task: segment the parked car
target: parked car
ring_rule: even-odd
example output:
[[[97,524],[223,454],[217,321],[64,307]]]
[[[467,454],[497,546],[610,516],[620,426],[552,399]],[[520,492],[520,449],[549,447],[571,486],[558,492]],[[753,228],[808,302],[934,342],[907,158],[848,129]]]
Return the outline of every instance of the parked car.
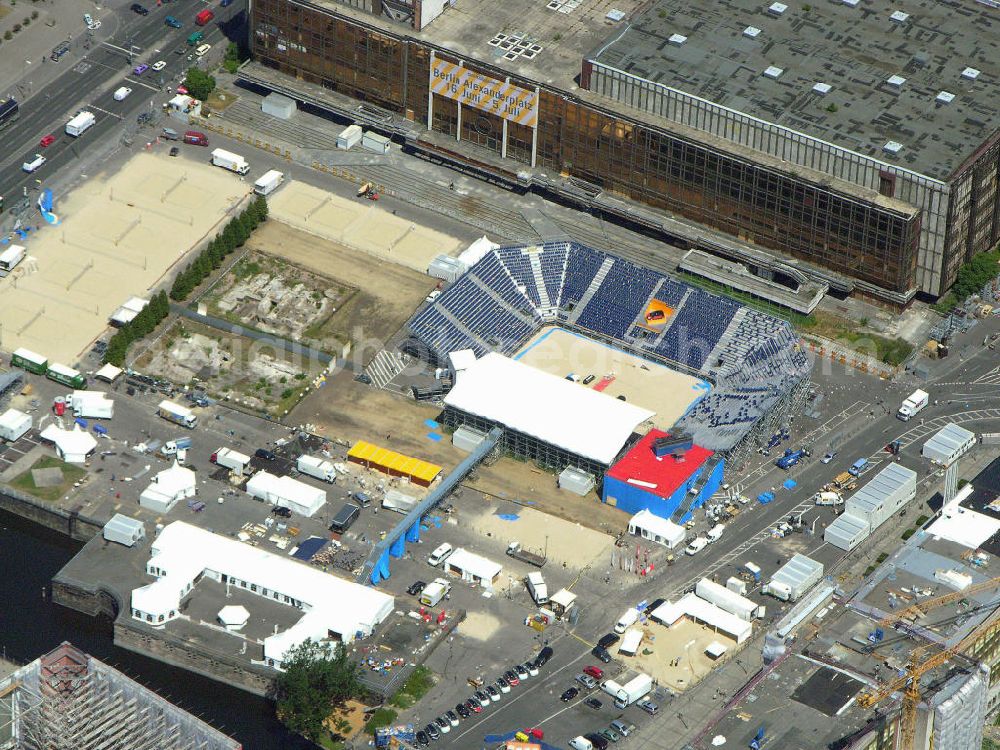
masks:
[[[482,691],[477,691],[475,694],[475,698],[483,709],[489,706],[491,701],[489,696],[486,692]]]
[[[826,464],[830,463],[838,455],[838,451],[832,451],[824,454],[824,455],[821,459],[821,463]]]
[[[480,713],[482,710],[482,706],[477,697],[474,696],[466,701],[464,705],[473,713]]]
[[[55,135],[49,134],[42,137],[39,143],[40,147],[44,148],[50,146],[55,140]]]
[[[453,728],[459,726],[459,717],[454,710],[450,710],[446,712],[445,717]]]
[[[441,735],[438,729],[433,722],[425,726],[424,730],[432,740],[438,740]]]
[[[508,693],[511,691],[511,687],[508,681],[505,678],[501,677],[494,683],[501,693]]]
[[[162,70],[166,67],[166,62],[162,60],[159,60],[152,65],[152,70],[158,72]]]
[[[456,704],[455,710],[460,717],[464,719],[469,717],[472,713],[471,709],[464,703]]]
[[[149,65],[145,64],[146,63],[142,63],[138,65],[133,69],[133,75],[140,76],[148,70],[149,70]]]
[[[599,640],[597,645],[601,647],[606,649],[620,640],[620,636],[616,634],[612,633],[608,633]]]
[[[588,665],[583,668],[583,673],[591,677],[596,680],[601,680],[604,676],[604,672],[601,668],[592,665]]]
[[[522,665],[518,665],[514,667],[514,670],[517,674],[520,680],[527,680],[530,676],[527,668]]]
[[[663,598],[657,598],[651,603],[646,607],[645,612],[647,616],[658,608],[665,603],[666,600]]]
[[[504,677],[508,682],[512,686],[516,686],[520,684],[520,680],[515,671],[513,670],[509,670],[504,673]]]
[[[183,24],[177,18],[168,15],[165,19],[165,24],[173,28],[181,28]],[[182,53],[187,50],[182,49]]]
[[[575,698],[579,693],[578,689],[574,687],[570,687],[570,688],[563,692],[560,697],[560,700],[564,702],[568,702]]]
[[[292,512],[290,508],[282,506],[276,506],[272,508],[271,512],[273,515],[285,518],[289,518],[292,516]]]
[[[171,157],[175,157],[179,155],[180,150],[179,147],[175,146],[170,148],[169,154]]]
[[[195,51],[195,56],[200,58],[204,56],[211,49],[211,45],[206,43],[199,46]]]
[[[413,596],[417,596],[423,591],[426,586],[426,582],[418,580],[411,584],[407,589],[407,593]]]
[[[630,735],[635,729],[635,724],[630,724],[619,719],[620,720],[615,720],[610,723],[610,728],[616,731],[620,735],[626,737]]]
[[[423,730],[419,730],[416,734],[416,741],[418,745],[424,747],[429,746],[430,742],[428,734]]]
[[[140,4],[138,3],[133,3],[130,7],[131,11],[135,13],[144,16],[149,14],[149,10]]]
[[[591,697],[583,701],[586,705],[596,710],[601,709],[603,704],[598,698]]]
[[[490,698],[492,702],[499,702],[501,695],[499,690],[495,685],[490,685],[486,687],[486,692]]]
[[[609,744],[608,740],[600,734],[596,733],[589,733],[584,735],[585,739],[589,740],[592,744],[595,750],[606,750]]]
[[[592,689],[596,687],[597,683],[595,679],[589,675],[584,673],[576,675],[575,679],[577,683],[588,689]]]
[[[522,665],[525,670],[527,670],[528,674],[533,677],[539,675],[539,665],[534,662],[536,661],[532,660],[527,662]]]
[[[642,710],[646,712],[651,715],[655,715],[658,711],[658,705],[647,699],[639,700],[636,705]]]
[[[434,721],[442,734],[446,734],[450,732],[451,728],[450,722],[444,716],[440,716]]]
[[[602,730],[599,734],[606,739],[613,743],[616,743],[620,741],[621,737],[615,730],[609,727]]]
[[[536,666],[540,667],[546,664],[551,658],[553,654],[553,649],[546,645],[539,653],[533,662]]]
[[[598,659],[603,663],[607,664],[612,661],[610,654],[606,648],[599,646],[595,646],[591,653],[594,657]]]
[[[269,450],[260,448],[256,450],[254,455],[258,458],[264,460],[272,461],[276,459],[276,454]]]
[[[685,549],[685,554],[693,556],[707,547],[709,543],[708,539],[698,535]]]

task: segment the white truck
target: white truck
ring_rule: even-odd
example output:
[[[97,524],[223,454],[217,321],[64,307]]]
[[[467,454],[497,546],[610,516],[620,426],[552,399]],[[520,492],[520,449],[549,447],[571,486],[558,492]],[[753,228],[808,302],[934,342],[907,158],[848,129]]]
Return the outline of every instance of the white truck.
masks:
[[[212,164],[241,175],[247,174],[250,168],[248,162],[241,156],[223,149],[218,148],[212,151]]]
[[[620,635],[624,633],[627,629],[637,622],[639,615],[639,611],[633,607],[626,610],[614,626],[614,632]]]
[[[160,417],[189,429],[193,429],[197,424],[197,417],[192,410],[169,401],[165,400],[159,403],[157,412]]]
[[[227,468],[231,471],[241,475],[248,473],[250,467],[251,457],[226,447],[220,447],[211,457],[211,462],[222,467]]]
[[[296,469],[301,473],[321,480],[330,483],[334,482],[337,474],[336,470],[332,462],[307,455],[302,455],[297,460]]]
[[[114,415],[114,401],[107,397],[105,393],[98,391],[85,391],[77,390],[66,396],[65,401],[68,408],[72,410],[74,417],[98,419],[111,419]]]
[[[451,585],[446,579],[440,578],[436,578],[429,584],[423,590],[420,597],[420,603],[426,606],[435,606],[450,593]]]
[[[68,122],[65,127],[65,131],[69,136],[78,137],[97,122],[94,114],[88,111],[81,111]]]
[[[26,256],[26,248],[20,245],[12,244],[0,254],[0,276],[4,276],[15,268]]]
[[[270,170],[260,177],[254,184],[254,193],[265,196],[270,194],[282,184],[284,179],[284,174],[277,170]]]
[[[652,690],[653,682],[651,676],[644,674],[639,674],[620,688],[614,702],[617,708],[623,709],[635,703],[645,697]]]
[[[528,574],[524,580],[526,586],[535,603],[540,606],[545,605],[549,600],[546,584],[541,573],[537,571],[533,571]]]
[[[918,413],[927,406],[929,399],[929,394],[922,390],[918,389],[903,401],[901,406],[897,413],[897,417],[903,421],[907,421]]]

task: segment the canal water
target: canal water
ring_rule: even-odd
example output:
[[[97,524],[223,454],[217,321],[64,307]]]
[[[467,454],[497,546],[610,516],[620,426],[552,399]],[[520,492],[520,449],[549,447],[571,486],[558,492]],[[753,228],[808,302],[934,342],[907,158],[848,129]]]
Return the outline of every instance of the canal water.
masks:
[[[245,750],[305,750],[316,747],[286,732],[274,716],[272,704],[251,694],[113,646],[111,622],[89,617],[49,602],[47,594],[51,579],[81,546],[67,538],[0,510],[0,594],[0,649],[7,658],[18,663],[28,663],[67,640],[241,742]]]

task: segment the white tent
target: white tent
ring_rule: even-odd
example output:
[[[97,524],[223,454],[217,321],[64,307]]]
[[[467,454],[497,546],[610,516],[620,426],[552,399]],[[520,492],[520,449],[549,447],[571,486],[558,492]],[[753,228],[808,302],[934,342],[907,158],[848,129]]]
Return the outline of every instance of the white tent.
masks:
[[[650,613],[650,618],[669,627],[685,616],[690,618],[727,635],[740,643],[749,638],[752,632],[752,624],[699,597],[693,592],[689,592],[677,602],[666,602]]]
[[[278,477],[265,471],[259,471],[246,483],[246,490],[248,494],[277,506],[289,508],[297,514],[310,517],[326,502],[326,491],[289,477]]]
[[[464,549],[459,548],[446,558],[444,565],[446,572],[459,576],[464,580],[479,584],[485,587],[490,587],[497,582],[502,571],[501,565]]]
[[[249,620],[250,614],[246,607],[239,605],[227,605],[220,610],[217,616],[220,623],[228,630],[238,630],[244,627]]]
[[[157,513],[167,513],[182,499],[193,497],[196,492],[196,476],[193,471],[181,466],[175,461],[171,467],[157,474],[146,489],[141,493],[139,501],[140,506]]]
[[[484,235],[470,244],[468,248],[461,253],[458,257],[459,262],[467,269],[472,267],[488,253],[500,247],[491,241]]]
[[[673,549],[683,544],[686,538],[685,529],[669,520],[656,515],[646,508],[632,517],[629,522],[628,530],[630,534],[635,535],[652,542],[663,545],[669,549]]]
[[[549,606],[555,613],[558,618],[566,618],[575,605],[578,595],[564,588],[558,591],[550,597]]]
[[[95,374],[95,378],[112,384],[118,377],[122,376],[123,370],[110,363],[105,363]]]
[[[110,320],[112,324],[120,327],[132,321],[145,307],[149,305],[149,300],[133,296],[131,297],[111,315]]]
[[[64,429],[55,424],[50,424],[42,432],[40,436],[42,440],[50,442],[55,446],[56,452],[60,459],[68,463],[84,463],[97,447],[97,440],[91,435],[81,429],[77,423],[71,430]]]
[[[342,579],[301,563],[182,522],[176,521],[166,526],[152,544],[152,554],[146,565],[147,573],[158,578],[153,583],[134,589],[131,595],[131,615],[136,620],[158,628],[178,617],[181,599],[190,593],[201,576],[239,588],[246,594],[266,598],[272,607],[276,602],[306,612],[294,626],[264,639],[264,657],[268,665],[279,668],[288,649],[309,638],[317,641],[335,636],[348,643],[358,635],[367,636],[392,613],[394,605],[392,596],[363,585]]]

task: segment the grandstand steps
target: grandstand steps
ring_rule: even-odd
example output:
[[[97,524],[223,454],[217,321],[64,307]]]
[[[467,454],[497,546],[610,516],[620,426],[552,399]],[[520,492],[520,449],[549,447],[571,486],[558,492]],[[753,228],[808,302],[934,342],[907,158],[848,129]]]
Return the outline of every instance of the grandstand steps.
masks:
[[[438,312],[465,336],[477,343],[485,350],[492,350],[481,338],[476,335],[461,321],[449,310],[442,306],[438,308]]]
[[[528,257],[531,264],[533,275],[540,299],[540,311],[544,315],[553,308],[552,304],[549,297],[542,273],[541,262],[537,253],[529,253]]]
[[[411,357],[400,352],[382,349],[376,353],[364,372],[369,377],[372,386],[378,389],[385,389],[412,361]]]
[[[600,288],[615,262],[615,259],[611,257],[606,257],[587,289],[584,293],[572,312],[569,317],[570,323],[575,323],[587,306],[592,298]]]
[[[736,313],[725,331],[711,352],[706,360],[706,364],[718,362],[721,355],[729,349],[731,344],[735,338],[742,324],[744,319],[749,312],[748,308],[741,307]]]
[[[647,310],[661,288],[666,282],[667,278],[661,278],[656,284],[637,314],[631,328],[622,338],[630,343],[636,344],[637,336],[634,332],[637,328],[642,328],[645,323],[645,315]],[[647,345],[645,340],[638,343],[637,345],[641,347]],[[662,331],[652,340],[658,341]]]
[[[689,296],[693,293],[693,289],[688,288],[674,309],[672,315],[665,326],[656,337],[643,343],[644,348],[654,350],[658,347],[674,323],[679,317],[682,310]]]
[[[488,284],[475,274],[471,274],[471,277],[484,295],[488,296],[499,306],[526,323],[534,325],[538,322],[535,318],[522,310],[514,307],[505,300],[492,289]]]

